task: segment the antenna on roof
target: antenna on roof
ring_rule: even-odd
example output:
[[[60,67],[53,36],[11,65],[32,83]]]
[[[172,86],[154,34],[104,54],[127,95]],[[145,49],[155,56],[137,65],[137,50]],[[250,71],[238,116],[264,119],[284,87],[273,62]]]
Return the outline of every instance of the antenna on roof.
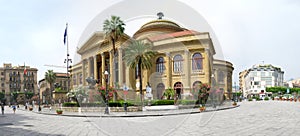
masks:
[[[157,13],[158,19],[162,19],[163,16],[164,18],[164,14],[162,12],[158,12],[160,13]]]

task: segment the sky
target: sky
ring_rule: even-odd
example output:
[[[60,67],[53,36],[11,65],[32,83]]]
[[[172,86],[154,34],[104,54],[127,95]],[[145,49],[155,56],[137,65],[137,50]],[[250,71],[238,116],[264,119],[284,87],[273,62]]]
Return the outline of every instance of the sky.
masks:
[[[300,77],[299,65],[296,58],[300,58],[300,40],[299,36],[300,28],[300,2],[297,0],[212,0],[178,0],[200,14],[210,26],[214,33],[222,51],[224,59],[233,63],[235,69],[233,73],[233,82],[238,82],[238,73],[255,65],[264,63],[273,65],[279,67],[285,72],[284,75],[285,80]],[[45,72],[49,69],[59,72],[66,72],[66,69],[62,68],[48,67],[43,65],[50,65],[65,66],[64,60],[66,56],[67,49],[63,42],[64,30],[68,22],[68,37],[70,52],[70,56],[76,63],[78,60],[76,53],[76,49],[81,46],[82,34],[93,19],[103,11],[111,6],[120,2],[122,0],[80,0],[76,1],[68,0],[53,0],[49,1],[29,0],[24,1],[8,0],[0,0],[0,44],[1,48],[0,53],[0,66],[4,63],[11,63],[15,66],[22,65],[38,68],[38,80],[43,78]],[[125,28],[126,31],[129,35],[149,20],[137,20],[136,24],[128,23]],[[124,11],[131,9],[124,7]],[[203,32],[200,29],[195,31]],[[166,10],[171,7],[166,6]]]

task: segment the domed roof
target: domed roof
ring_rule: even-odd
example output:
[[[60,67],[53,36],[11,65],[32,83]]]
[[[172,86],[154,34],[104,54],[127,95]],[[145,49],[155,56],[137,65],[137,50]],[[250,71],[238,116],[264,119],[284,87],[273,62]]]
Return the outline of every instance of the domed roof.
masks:
[[[168,20],[158,19],[156,20],[154,20],[147,23],[142,26],[133,36],[135,38],[137,38],[144,33],[155,32],[169,33],[182,31],[186,29],[182,28],[177,24],[173,22]]]

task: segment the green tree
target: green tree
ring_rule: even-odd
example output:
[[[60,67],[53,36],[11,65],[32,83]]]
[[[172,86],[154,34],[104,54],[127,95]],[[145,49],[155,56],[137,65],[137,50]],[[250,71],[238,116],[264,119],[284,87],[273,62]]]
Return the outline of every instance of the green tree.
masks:
[[[124,32],[125,28],[124,27],[125,24],[124,23],[120,18],[121,17],[115,16],[111,16],[111,19],[110,20],[106,19],[103,24],[103,30],[105,34],[105,38],[109,40],[112,44],[113,45],[113,49],[114,55],[116,50],[115,48],[115,44]]]
[[[175,94],[175,90],[169,87],[169,88],[164,91],[163,96],[167,97],[167,100],[170,100],[172,96],[173,98]]]
[[[124,59],[128,67],[129,65],[131,69],[137,69],[138,71],[138,76],[140,84],[139,91],[140,89],[140,97],[142,104],[142,106],[144,106],[142,97],[143,99],[142,86],[143,88],[142,81],[142,69],[150,69],[152,66],[152,61],[151,59],[158,53],[154,51],[153,51],[151,45],[143,43],[144,42],[140,41],[133,40],[131,44],[128,45],[125,49],[125,54]]]
[[[0,99],[1,101],[0,102],[4,102],[5,94],[6,93],[0,92]]]
[[[56,79],[56,74],[52,71],[54,70],[47,70],[49,71],[45,72],[45,79],[50,85],[50,100],[52,104],[52,99],[53,85]]]
[[[24,94],[26,98],[27,99],[31,99],[34,95],[34,93],[32,92],[25,92]]]

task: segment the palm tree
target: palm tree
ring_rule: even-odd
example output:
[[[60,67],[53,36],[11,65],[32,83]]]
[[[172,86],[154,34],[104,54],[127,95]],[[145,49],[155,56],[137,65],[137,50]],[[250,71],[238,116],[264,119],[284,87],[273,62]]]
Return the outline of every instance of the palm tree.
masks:
[[[54,83],[56,79],[56,74],[52,71],[54,70],[47,70],[49,71],[45,72],[45,79],[50,85],[50,100],[52,104],[52,98],[53,84]]]
[[[131,69],[136,69],[137,67],[138,72],[138,76],[140,84],[140,98],[142,102],[142,106],[144,106],[143,102],[142,86],[143,88],[141,75],[142,73],[141,69],[150,69],[152,66],[151,59],[158,53],[156,52],[151,50],[152,48],[153,47],[149,45],[144,43],[141,41],[136,41],[134,40],[130,45],[125,48],[125,54],[124,59],[126,62],[127,66],[130,66]]]
[[[124,33],[125,28],[124,27],[125,24],[124,23],[121,19],[120,21],[120,17],[116,16],[111,16],[111,20],[106,19],[103,24],[103,30],[105,33],[105,37],[112,43],[113,47],[113,53],[115,54],[116,49],[115,48],[115,44],[123,33]]]

